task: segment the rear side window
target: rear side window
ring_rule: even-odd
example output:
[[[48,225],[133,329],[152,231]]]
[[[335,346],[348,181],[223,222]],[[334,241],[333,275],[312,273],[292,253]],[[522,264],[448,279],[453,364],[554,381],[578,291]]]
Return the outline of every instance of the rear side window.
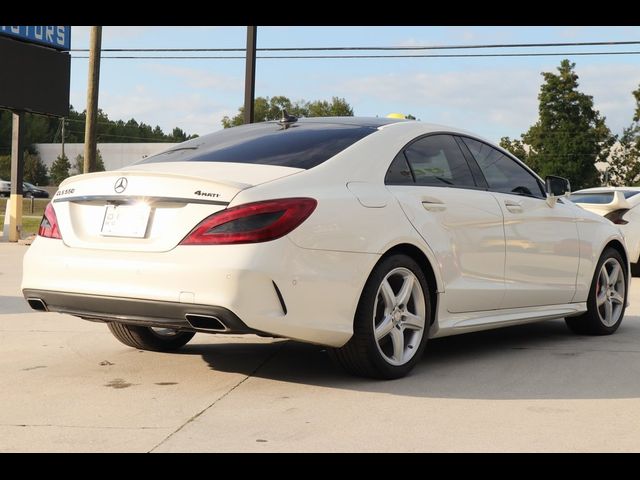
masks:
[[[405,156],[401,150],[393,161],[390,166],[385,177],[385,184],[394,185],[413,184],[414,180]]]
[[[165,152],[144,159],[136,164],[167,162],[181,162],[188,161],[245,163],[282,166],[309,169],[322,163],[368,135],[376,131],[376,127],[349,124],[310,122],[300,122],[285,128],[276,122],[265,122],[226,129],[185,142]]]
[[[475,187],[475,183],[470,169],[460,149],[452,136],[448,135],[432,135],[418,140],[408,146],[404,151],[405,156],[417,184],[440,186],[462,186]]]
[[[598,204],[607,204],[612,202],[614,197],[613,193],[605,192],[601,193],[575,193],[570,195],[570,200],[575,203]]]
[[[508,193],[545,198],[545,194],[541,186],[536,177],[515,161],[496,149],[482,142],[468,138],[461,137],[471,152],[478,164],[491,190],[504,193]]]

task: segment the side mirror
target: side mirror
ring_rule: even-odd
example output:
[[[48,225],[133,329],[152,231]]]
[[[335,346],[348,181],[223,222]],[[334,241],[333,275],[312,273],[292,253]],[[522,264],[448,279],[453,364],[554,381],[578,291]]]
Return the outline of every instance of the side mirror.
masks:
[[[570,183],[568,179],[562,177],[556,176],[547,176],[545,179],[546,190],[547,194],[547,199],[550,206],[555,205],[557,198],[563,196],[568,196],[571,192]]]

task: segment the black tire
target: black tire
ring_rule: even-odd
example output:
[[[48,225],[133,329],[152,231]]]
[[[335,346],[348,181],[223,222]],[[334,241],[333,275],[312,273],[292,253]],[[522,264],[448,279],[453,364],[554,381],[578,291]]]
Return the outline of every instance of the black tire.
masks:
[[[626,307],[628,291],[628,280],[626,264],[619,252],[612,248],[607,248],[603,253],[596,267],[591,286],[587,302],[587,312],[579,316],[566,318],[565,321],[570,330],[577,334],[590,335],[609,335],[614,333],[618,328],[623,320]],[[612,325],[607,325],[603,319],[602,314],[598,307],[597,302],[598,288],[601,288],[598,281],[602,267],[605,263],[611,259],[616,261],[619,265],[623,273],[624,294],[619,317]]]
[[[129,325],[116,322],[108,322],[108,327],[111,332],[121,343],[134,348],[153,351],[164,352],[176,350],[188,343],[195,334],[194,332],[177,332],[171,335],[162,335],[156,332],[149,327]]]
[[[384,379],[393,379],[402,377],[408,374],[420,360],[427,341],[431,315],[431,305],[426,277],[418,264],[411,257],[401,254],[396,254],[384,259],[374,268],[365,285],[359,301],[354,320],[354,332],[352,338],[342,347],[329,350],[331,356],[338,364],[350,373],[359,376]],[[374,305],[377,305],[378,291],[383,281],[388,274],[398,268],[402,268],[410,270],[418,280],[422,293],[425,317],[422,335],[416,350],[412,357],[405,363],[401,365],[393,365],[386,360],[375,338],[375,330]],[[403,339],[405,334],[402,329]]]
[[[631,273],[633,277],[640,277],[640,262],[635,262],[637,263],[633,263],[630,265],[631,269]]]

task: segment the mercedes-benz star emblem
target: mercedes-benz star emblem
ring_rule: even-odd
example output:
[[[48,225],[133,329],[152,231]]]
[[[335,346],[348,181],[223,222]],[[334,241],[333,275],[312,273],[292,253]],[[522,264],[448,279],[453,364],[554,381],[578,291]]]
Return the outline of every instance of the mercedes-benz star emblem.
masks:
[[[125,191],[127,187],[128,183],[127,179],[125,177],[121,177],[119,178],[118,178],[114,186],[114,189],[116,193],[121,193]]]

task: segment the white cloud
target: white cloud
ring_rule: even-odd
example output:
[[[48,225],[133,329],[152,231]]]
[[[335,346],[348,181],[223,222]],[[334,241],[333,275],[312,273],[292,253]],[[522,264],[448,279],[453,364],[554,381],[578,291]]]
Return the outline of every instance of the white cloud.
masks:
[[[159,124],[165,133],[169,133],[174,127],[178,126],[188,133],[204,134],[221,128],[221,120],[224,115],[236,113],[225,106],[209,99],[204,95],[197,93],[178,94],[169,97],[156,94],[147,94],[132,93],[114,95],[106,94],[100,99],[101,107],[112,119],[126,119],[134,118],[139,122],[149,123],[153,125]]]
[[[200,93],[191,92],[167,96],[157,92],[150,91],[142,85],[138,85],[126,94],[114,94],[104,91],[100,92],[99,106],[107,114],[110,119],[127,121],[132,118],[139,122],[143,122],[154,127],[158,124],[165,133],[170,133],[174,127],[179,127],[189,134],[206,134],[221,128],[221,120],[226,115],[231,116],[237,114],[237,109],[217,102]],[[85,91],[71,91],[71,102],[76,110],[81,111],[85,109]]]
[[[395,109],[412,114],[425,121],[449,124],[477,132],[493,140],[497,140],[503,135],[516,136],[525,131],[537,120],[539,88],[543,80],[537,68],[506,68],[494,69],[480,68],[466,71],[422,72],[374,75],[345,81],[338,85],[341,92],[355,104],[375,102],[382,106],[393,105]],[[614,133],[620,132],[622,128],[630,123],[634,107],[631,91],[638,87],[640,80],[640,65],[620,64],[600,64],[576,69],[580,79],[580,91],[593,96],[595,106],[607,119],[607,123]]]
[[[583,67],[576,65],[576,71],[579,76],[580,90],[593,96],[595,106],[606,119],[606,123],[614,133],[619,133],[631,123],[635,105],[635,101],[631,92],[639,87],[640,81],[640,64],[617,63],[604,65],[594,65]]]
[[[471,131],[478,122],[488,122],[497,127],[508,127],[509,133],[515,129],[522,132],[535,120],[537,91],[541,80],[537,72],[526,70],[517,71],[492,69],[463,72],[451,72],[378,75],[346,81],[342,88],[349,96],[361,100],[372,97],[382,102],[390,102],[423,120],[438,123],[451,123]]]
[[[213,73],[204,69],[160,64],[152,64],[147,67],[157,73],[164,75],[168,75],[184,81],[187,87],[194,88],[213,89],[229,91],[242,91],[244,84],[242,78],[232,76]]]
[[[168,27],[150,26],[103,26],[102,33],[102,47],[107,48],[114,43],[123,40],[131,41],[150,33],[162,31],[168,35],[172,33],[179,35],[178,29],[187,29],[210,30],[217,29],[230,28],[232,27],[206,26],[172,26]],[[72,48],[88,48],[90,31],[91,26],[72,26]]]

